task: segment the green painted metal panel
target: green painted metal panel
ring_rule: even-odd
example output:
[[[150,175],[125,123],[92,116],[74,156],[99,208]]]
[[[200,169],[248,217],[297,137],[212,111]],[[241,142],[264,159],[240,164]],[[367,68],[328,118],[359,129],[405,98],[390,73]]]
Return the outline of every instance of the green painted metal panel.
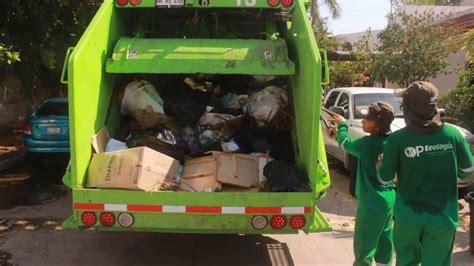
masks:
[[[292,86],[293,98],[296,120],[296,132],[298,147],[299,162],[301,167],[305,169],[314,186],[315,196],[318,197],[330,186],[330,180],[320,122],[319,118],[320,114],[322,90],[321,86],[322,78],[322,62],[319,51],[310,23],[307,18],[306,10],[303,1],[298,1],[293,11],[293,17],[292,22],[287,24],[287,31],[282,32],[288,43],[290,50],[290,57],[295,61],[296,65],[295,75],[292,76]]]
[[[307,206],[313,208],[312,202],[314,198],[312,193],[195,193],[184,193],[162,192],[148,193],[136,191],[88,189],[75,189],[73,193],[74,203],[108,204],[112,205],[123,204],[165,205],[178,206],[221,206],[244,207],[296,207]],[[131,211],[135,219],[133,226],[128,229],[120,227],[117,223],[114,227],[106,227],[99,224],[95,226],[98,230],[153,231],[162,232],[217,233],[255,233],[259,234],[286,233],[297,233],[297,231],[288,226],[284,229],[280,230],[273,229],[269,226],[262,230],[256,230],[251,225],[251,218],[259,213],[247,214],[201,214],[167,213],[151,213],[143,211]],[[329,225],[318,209],[314,208],[312,213],[306,214],[307,223],[303,230],[310,232],[318,232],[330,230]],[[83,211],[75,211],[73,216],[64,225],[73,228],[84,226],[80,221],[80,215]],[[271,214],[260,213],[266,217],[271,218]],[[117,211],[113,214],[117,216],[122,212]],[[284,214],[288,219],[292,214]],[[96,210],[97,216],[101,213]],[[72,221],[78,221],[77,225]]]
[[[247,74],[274,75],[294,75],[294,63],[288,59],[286,42],[282,39],[274,40],[205,39],[155,39],[121,38],[117,44],[111,59],[107,60],[106,72],[113,73],[164,73],[168,74],[177,73]]]
[[[290,9],[294,6],[286,7],[280,4],[274,7],[269,6],[267,0],[206,0],[184,0],[184,7],[189,8],[279,8]],[[135,6],[129,3],[123,7],[117,4],[115,5],[119,8],[152,8],[156,7],[156,0],[142,0],[140,4]]]
[[[80,187],[83,183],[91,156],[91,137],[104,125],[114,85],[115,77],[111,74],[106,74],[104,63],[107,57],[111,56],[114,47],[119,38],[125,34],[126,26],[126,20],[114,8],[112,0],[105,0],[73,51],[68,62],[68,78],[70,121],[71,167],[72,185]]]

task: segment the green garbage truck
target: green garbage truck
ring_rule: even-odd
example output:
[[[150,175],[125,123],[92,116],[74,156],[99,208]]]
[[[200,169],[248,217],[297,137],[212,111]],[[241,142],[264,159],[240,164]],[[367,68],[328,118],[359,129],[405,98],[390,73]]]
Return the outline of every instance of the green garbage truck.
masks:
[[[320,122],[322,86],[329,81],[326,52],[318,47],[308,17],[309,0],[105,0],[75,47],[68,49],[61,81],[68,85],[71,154],[70,164],[62,181],[72,190],[73,213],[63,224],[64,228],[83,229],[93,226],[96,230],[195,233],[272,234],[297,233],[301,230],[307,233],[327,231],[332,229],[316,206],[330,185],[330,180]],[[87,187],[88,169],[94,152],[90,140],[104,126],[113,137],[119,129],[120,113],[116,99],[117,84],[125,75],[157,75],[196,74],[221,75],[249,75],[287,77],[293,116],[291,134],[296,166],[308,179],[311,185],[311,192],[222,192],[144,191]]]

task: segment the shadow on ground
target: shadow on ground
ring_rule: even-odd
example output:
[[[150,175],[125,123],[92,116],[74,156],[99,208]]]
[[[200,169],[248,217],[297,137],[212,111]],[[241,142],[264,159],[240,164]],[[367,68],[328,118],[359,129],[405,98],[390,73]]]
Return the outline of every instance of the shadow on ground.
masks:
[[[66,239],[66,233],[57,231],[53,234],[46,231],[26,232],[15,241],[15,246],[10,246],[8,241],[2,248],[12,253],[8,259],[8,263],[24,265],[33,264],[38,265],[38,258],[41,258],[40,265],[148,265],[156,264],[163,265],[295,265],[292,258],[287,245],[272,238],[260,235],[249,235],[245,236],[233,235],[191,235],[147,233],[116,233],[87,231],[83,232],[69,232]],[[35,248],[35,255],[27,251]],[[35,239],[39,242],[30,241]]]

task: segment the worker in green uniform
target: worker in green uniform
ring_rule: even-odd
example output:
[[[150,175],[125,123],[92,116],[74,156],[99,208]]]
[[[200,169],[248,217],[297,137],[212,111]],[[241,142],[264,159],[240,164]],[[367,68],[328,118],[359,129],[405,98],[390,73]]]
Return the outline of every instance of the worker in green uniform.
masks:
[[[358,158],[356,190],[356,195],[358,202],[355,225],[354,244],[354,252],[355,258],[354,265],[372,265],[373,259],[378,264],[382,265],[391,263],[393,249],[392,234],[393,207],[395,200],[395,194],[393,182],[380,182],[376,173],[376,165],[378,158],[383,153],[383,146],[386,139],[391,132],[390,126],[394,118],[394,112],[393,108],[389,103],[383,102],[378,102],[368,107],[368,115],[362,120],[363,130],[371,135],[356,139],[350,138],[348,132],[348,126],[343,117],[339,115],[334,115],[334,120],[338,125],[337,142],[345,151]]]
[[[443,265],[451,265],[452,252],[456,229],[459,223],[458,212],[457,178],[466,178],[474,172],[472,155],[467,142],[457,129],[450,125],[443,123],[437,108],[438,91],[435,86],[427,82],[414,82],[405,90],[401,90],[402,105],[406,127],[391,134],[387,140],[384,149],[383,162],[379,171],[381,180],[390,181],[397,175],[397,197],[394,209],[394,243],[396,254],[397,265],[416,265],[420,264],[432,266]]]

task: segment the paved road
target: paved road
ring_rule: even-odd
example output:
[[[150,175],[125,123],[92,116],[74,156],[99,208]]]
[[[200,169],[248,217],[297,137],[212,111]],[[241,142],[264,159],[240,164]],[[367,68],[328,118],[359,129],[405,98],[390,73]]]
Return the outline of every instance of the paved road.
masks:
[[[0,264],[27,265],[201,265],[350,265],[353,259],[352,250],[352,240],[356,202],[347,193],[348,180],[339,170],[331,170],[333,184],[326,197],[319,203],[319,207],[330,221],[333,228],[333,232],[307,235],[302,233],[298,235],[249,235],[245,236],[233,235],[191,235],[144,233],[114,233],[90,231],[75,231],[63,230],[55,223],[68,216],[70,208],[70,196],[64,189],[56,188],[36,193],[38,198],[44,204],[18,207],[13,209],[0,211],[0,228],[8,229],[0,233]],[[467,252],[468,237],[464,228],[460,228],[457,235],[455,255],[455,265],[474,265],[474,257]],[[51,198],[48,193],[56,196]]]

